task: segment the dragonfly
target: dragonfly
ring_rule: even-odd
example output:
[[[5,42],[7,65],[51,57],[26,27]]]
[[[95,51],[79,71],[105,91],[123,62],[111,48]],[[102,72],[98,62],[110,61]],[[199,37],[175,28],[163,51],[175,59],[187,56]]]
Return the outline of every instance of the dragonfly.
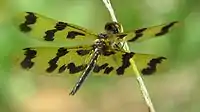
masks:
[[[159,56],[152,54],[146,54],[130,51],[124,50],[122,43],[134,44],[135,43],[140,42],[167,34],[170,30],[180,22],[175,21],[160,25],[145,28],[141,28],[128,32],[122,32],[122,24],[115,22],[109,22],[105,24],[104,31],[100,33],[95,33],[89,30],[79,26],[66,22],[55,20],[33,12],[24,12],[14,17],[13,18],[13,23],[17,30],[25,35],[29,38],[35,39],[42,42],[46,42],[52,44],[52,46],[32,46],[24,48],[17,54],[14,56],[15,60],[14,65],[20,69],[37,73],[46,74],[58,74],[79,75],[79,78],[75,85],[69,94],[74,96],[76,93],[90,74],[97,75],[111,76],[114,75],[121,76],[126,75],[130,75],[134,74],[131,64],[130,60],[133,59],[140,73],[144,75],[150,75],[155,73],[159,70],[159,66],[168,59],[164,56]],[[61,42],[61,46],[53,46],[53,45]]]

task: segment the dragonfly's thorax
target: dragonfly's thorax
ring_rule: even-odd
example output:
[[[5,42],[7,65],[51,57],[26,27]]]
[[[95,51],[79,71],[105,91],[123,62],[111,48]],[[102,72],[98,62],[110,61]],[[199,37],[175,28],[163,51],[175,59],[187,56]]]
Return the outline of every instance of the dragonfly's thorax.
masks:
[[[104,55],[108,54],[108,53],[112,48],[112,47],[109,41],[107,41],[104,39],[97,39],[94,45],[93,46],[94,50],[98,50],[99,54],[103,54]]]
[[[95,41],[95,43],[96,41],[95,46],[97,46],[101,45],[101,47],[103,50],[103,51],[111,49],[119,49],[119,47],[120,41],[116,38],[115,34],[100,33],[98,36],[99,38]]]
[[[122,25],[120,23],[114,22],[108,22],[107,24],[106,22],[105,29],[105,33],[100,33],[99,35],[99,39],[104,39],[104,41],[108,44],[105,44],[109,46],[109,48],[114,49],[115,49],[116,45],[117,47],[121,41],[119,41],[119,40],[116,36],[116,34],[118,34],[122,32],[123,30]]]
[[[97,50],[101,51],[107,47],[105,46],[109,46],[105,44],[107,43],[103,40],[105,39],[97,39],[93,47],[95,49],[99,49]]]

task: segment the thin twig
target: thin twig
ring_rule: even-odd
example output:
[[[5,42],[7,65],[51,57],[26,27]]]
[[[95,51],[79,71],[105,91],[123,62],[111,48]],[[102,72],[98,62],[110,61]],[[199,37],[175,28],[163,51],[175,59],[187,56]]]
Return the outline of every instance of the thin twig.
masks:
[[[117,22],[117,18],[116,17],[113,9],[111,4],[110,0],[103,0],[103,1],[107,8],[110,13],[112,20],[112,21]]]
[[[138,84],[139,82],[140,89],[142,93],[144,99],[147,105],[150,112],[155,112],[155,110],[152,102],[146,87],[142,78],[139,71],[138,70],[136,65],[135,64],[134,60],[132,58],[130,61],[133,69],[135,72],[137,78]],[[113,9],[111,4],[110,0],[103,0],[103,1],[109,12],[112,19],[112,21],[117,22],[117,20]],[[129,48],[127,43],[125,43],[124,48],[126,51],[130,52]]]

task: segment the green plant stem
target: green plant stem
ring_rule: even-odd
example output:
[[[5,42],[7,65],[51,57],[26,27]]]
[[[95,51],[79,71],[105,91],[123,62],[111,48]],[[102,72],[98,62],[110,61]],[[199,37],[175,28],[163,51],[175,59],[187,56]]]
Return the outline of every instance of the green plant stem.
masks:
[[[149,112],[155,112],[155,110],[149,94],[142,78],[139,71],[138,70],[136,65],[135,64],[134,60],[132,58],[130,61],[133,69],[136,75],[137,81],[140,87],[141,92],[146,103],[146,104],[148,107]],[[111,4],[110,0],[103,0],[103,2],[107,8],[109,12],[112,19],[112,21],[117,22],[117,20],[113,9]],[[130,52],[129,48],[127,43],[125,43],[124,48],[127,52]]]

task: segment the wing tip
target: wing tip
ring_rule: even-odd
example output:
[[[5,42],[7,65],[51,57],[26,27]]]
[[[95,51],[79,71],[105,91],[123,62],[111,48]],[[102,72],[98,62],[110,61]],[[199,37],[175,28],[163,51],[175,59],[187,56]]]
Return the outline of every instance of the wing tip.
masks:
[[[153,58],[151,59],[147,65],[149,65],[147,67],[141,70],[141,72],[143,75],[147,75],[148,76],[154,74],[157,70],[157,66],[161,64],[165,61],[166,61],[166,59],[168,58],[164,57],[160,56],[162,57]]]

